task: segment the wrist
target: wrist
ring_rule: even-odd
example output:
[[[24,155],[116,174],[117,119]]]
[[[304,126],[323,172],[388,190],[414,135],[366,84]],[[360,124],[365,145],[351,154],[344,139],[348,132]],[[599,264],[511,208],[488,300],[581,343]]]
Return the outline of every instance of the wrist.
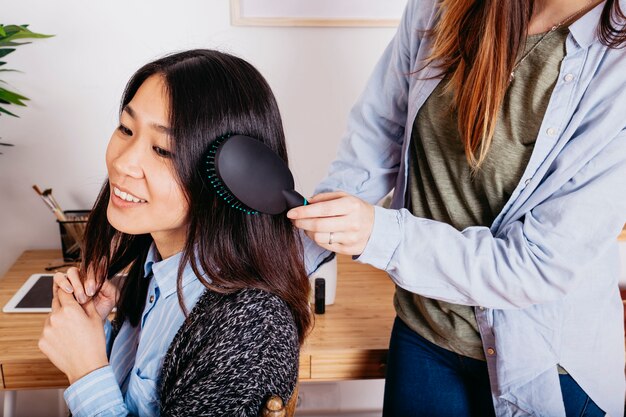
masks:
[[[86,376],[94,371],[109,365],[108,360],[99,360],[92,363],[74,371],[69,373],[66,375],[70,384],[71,385],[80,379]]]

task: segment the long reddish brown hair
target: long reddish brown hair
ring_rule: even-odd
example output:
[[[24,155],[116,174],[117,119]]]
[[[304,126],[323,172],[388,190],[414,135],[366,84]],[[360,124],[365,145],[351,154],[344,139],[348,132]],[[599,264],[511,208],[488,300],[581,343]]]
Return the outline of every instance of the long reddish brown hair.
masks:
[[[442,73],[449,76],[447,87],[454,95],[453,103],[458,113],[458,128],[468,162],[475,172],[485,159],[492,142],[499,110],[502,104],[519,51],[524,45],[535,0],[440,0],[439,21],[431,33],[434,37],[433,51],[427,62],[439,62]],[[621,48],[626,43],[625,16],[617,0],[606,0],[598,30],[598,36],[601,42],[611,48]]]

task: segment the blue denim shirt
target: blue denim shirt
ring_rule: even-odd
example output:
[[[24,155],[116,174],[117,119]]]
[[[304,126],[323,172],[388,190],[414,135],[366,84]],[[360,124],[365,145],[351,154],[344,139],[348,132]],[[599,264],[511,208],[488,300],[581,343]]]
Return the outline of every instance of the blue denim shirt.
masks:
[[[428,297],[474,307],[487,361],[495,409],[498,416],[565,416],[557,369],[560,363],[608,416],[623,416],[625,390],[623,309],[618,288],[619,263],[617,237],[626,220],[626,49],[608,49],[595,36],[604,2],[571,25],[566,44],[566,54],[531,156],[521,180],[491,227],[470,227],[461,231],[441,222],[415,217],[405,209],[409,144],[414,118],[439,81],[436,63],[424,67],[424,59],[429,56],[433,40],[420,31],[432,28],[436,20],[436,0],[409,0],[397,33],[379,61],[363,93],[350,114],[347,133],[339,145],[337,158],[331,165],[327,177],[317,186],[315,193],[342,190],[374,204],[395,187],[390,210],[376,205],[373,230],[364,252],[356,260],[386,271],[397,286]],[[317,268],[328,253],[305,237],[305,260],[309,273]]]

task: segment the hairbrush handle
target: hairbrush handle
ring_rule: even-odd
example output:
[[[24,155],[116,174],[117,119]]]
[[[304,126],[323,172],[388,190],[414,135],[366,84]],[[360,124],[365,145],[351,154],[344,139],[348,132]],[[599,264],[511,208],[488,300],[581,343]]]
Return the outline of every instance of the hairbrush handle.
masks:
[[[287,207],[286,211],[290,209],[308,204],[307,200],[300,194],[294,190],[283,190],[282,193],[284,195]]]

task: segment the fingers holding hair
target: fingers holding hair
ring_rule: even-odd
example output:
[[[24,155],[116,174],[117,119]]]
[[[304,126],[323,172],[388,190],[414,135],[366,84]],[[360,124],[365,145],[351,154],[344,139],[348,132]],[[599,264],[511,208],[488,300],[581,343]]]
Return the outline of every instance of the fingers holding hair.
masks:
[[[73,287],[66,273],[56,272],[53,276],[53,291],[59,288],[63,289],[67,293],[73,293]]]
[[[88,301],[88,297],[85,291],[85,288],[81,278],[79,269],[75,267],[71,267],[66,271],[67,278],[70,282],[72,286],[75,298],[81,305]]]
[[[51,312],[53,313],[59,310],[61,306],[58,297],[59,287],[54,284],[53,286],[52,293]]]
[[[71,294],[73,293],[77,301],[81,304],[85,304],[95,292],[95,279],[92,273],[89,275],[85,283],[82,282],[79,269],[75,267],[71,267],[65,273],[59,272],[55,273],[53,277],[53,292],[60,288],[66,293]]]

